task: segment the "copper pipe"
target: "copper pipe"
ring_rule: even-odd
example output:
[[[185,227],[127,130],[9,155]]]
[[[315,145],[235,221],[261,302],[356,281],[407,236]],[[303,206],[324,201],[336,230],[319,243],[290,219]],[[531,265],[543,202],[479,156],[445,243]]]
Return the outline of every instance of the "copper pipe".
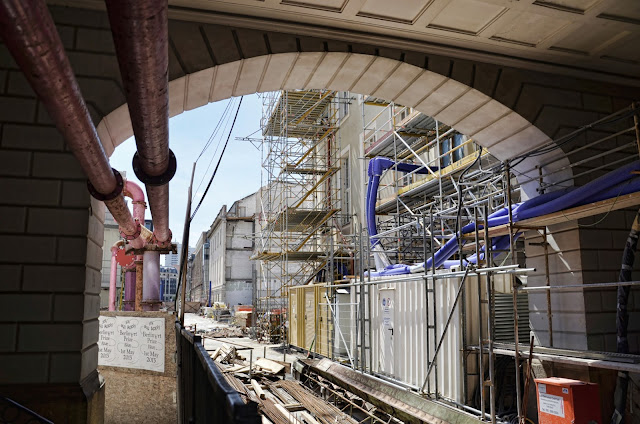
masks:
[[[26,2],[15,0],[0,1],[0,34],[4,42],[65,139],[96,192],[100,195],[113,198],[104,202],[126,235],[135,235],[139,228],[134,221],[122,195],[117,193],[118,181],[110,165],[90,116],[54,23],[43,0]]]
[[[172,237],[171,232],[169,229],[169,216],[168,212],[169,196],[169,185],[168,184],[161,186],[146,186],[149,204],[152,206],[155,205],[165,205],[164,213],[159,213],[153,214],[153,209],[151,209],[154,227],[154,237],[159,242],[170,242]]]
[[[142,173],[149,177],[158,177],[167,173],[170,165],[168,122],[169,117],[168,98],[168,6],[167,0],[153,0],[142,2],[122,0],[108,0],[106,3],[115,46],[137,146],[137,159]],[[154,233],[158,242],[170,242],[171,234],[169,229],[168,204],[168,179],[160,183],[151,184],[136,170],[137,177],[145,183],[152,217],[154,221]]]

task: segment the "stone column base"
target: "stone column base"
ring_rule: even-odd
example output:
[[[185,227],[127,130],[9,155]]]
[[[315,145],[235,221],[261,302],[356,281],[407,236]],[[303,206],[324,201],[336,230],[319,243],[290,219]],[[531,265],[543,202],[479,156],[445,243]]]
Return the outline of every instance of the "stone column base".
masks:
[[[36,384],[0,385],[0,394],[16,402],[47,419],[56,423],[79,423],[102,424],[104,420],[105,390],[104,381],[96,370],[80,383],[70,384]],[[4,410],[9,404],[0,403],[0,414],[4,414]],[[27,413],[21,416],[30,417]]]

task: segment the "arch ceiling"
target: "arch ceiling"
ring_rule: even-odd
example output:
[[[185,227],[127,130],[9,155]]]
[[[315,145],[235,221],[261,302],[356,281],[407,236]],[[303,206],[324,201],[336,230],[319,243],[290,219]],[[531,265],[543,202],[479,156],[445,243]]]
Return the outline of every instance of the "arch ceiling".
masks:
[[[334,52],[311,52],[307,53],[282,53],[244,59],[205,69],[173,80],[169,85],[169,111],[171,117],[210,103],[236,96],[287,89],[326,89],[370,95],[411,107],[444,123],[471,137],[500,160],[509,159],[550,141],[549,137],[520,115],[501,103],[473,88],[434,72],[389,58],[354,53]],[[97,129],[106,152],[109,156],[118,145],[133,135],[128,109],[125,103],[102,119]],[[514,171],[532,178],[538,177],[534,165],[565,156],[560,150],[552,153],[522,162]],[[560,167],[568,164],[567,159],[554,162],[553,166]],[[535,196],[535,191],[526,190],[529,196]],[[566,177],[557,173],[556,178]]]
[[[640,53],[636,47],[640,41],[640,3],[636,0],[341,0],[227,0],[217,1],[195,0],[169,0],[169,16],[173,19],[280,32],[375,45],[388,48],[427,52],[452,57],[555,73],[620,83],[640,85]],[[75,0],[73,4],[91,8],[104,8],[101,0]],[[69,0],[50,0],[51,3],[69,4]]]

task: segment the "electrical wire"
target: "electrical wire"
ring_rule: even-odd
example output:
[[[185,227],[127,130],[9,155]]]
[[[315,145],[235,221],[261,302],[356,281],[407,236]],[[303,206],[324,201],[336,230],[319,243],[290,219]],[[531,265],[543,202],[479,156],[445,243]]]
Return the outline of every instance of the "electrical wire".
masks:
[[[213,162],[222,143],[222,137],[220,137],[217,144],[213,154],[210,160],[204,173],[203,174],[197,187],[192,194],[192,200],[195,198],[206,177]],[[220,123],[224,118],[224,125],[222,128],[222,134],[226,133],[229,124],[231,120],[231,114],[227,114],[226,109],[224,114],[219,122]],[[234,103],[235,99],[231,99],[233,100],[228,103],[228,106]]]
[[[224,111],[223,112],[215,127],[202,150],[196,160],[196,164],[211,144],[217,133],[219,129],[221,124],[224,120],[228,113],[231,105],[234,99],[230,99],[232,100],[228,101]]]
[[[230,138],[234,128],[243,99],[243,95],[239,101],[233,121],[233,122],[227,136],[227,138],[222,151],[219,158],[213,173],[205,190],[197,206],[189,219],[191,221],[192,221],[202,204],[210,188],[214,178],[216,175],[221,162],[228,145]]]

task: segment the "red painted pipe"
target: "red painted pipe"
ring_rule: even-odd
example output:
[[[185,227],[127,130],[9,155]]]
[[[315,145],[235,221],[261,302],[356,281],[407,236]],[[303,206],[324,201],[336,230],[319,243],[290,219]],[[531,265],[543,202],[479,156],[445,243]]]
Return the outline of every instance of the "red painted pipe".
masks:
[[[26,2],[19,0],[7,0],[0,2],[0,36],[43,104],[83,169],[98,196],[107,197],[105,203],[123,231],[132,236],[139,233],[139,229],[127,207],[123,195],[118,193],[121,188],[100,142],[54,23],[44,1],[38,0]]]
[[[168,93],[168,0],[133,1],[129,0],[108,0],[106,4],[123,83],[137,146],[137,156],[134,160],[134,168],[139,179],[145,183],[151,213],[154,223],[154,234],[157,242],[161,244],[170,242],[171,234],[169,227],[169,201],[168,182],[173,174],[164,179],[159,177],[166,176],[172,166],[169,145],[168,119],[169,121]],[[153,183],[141,174],[156,180]],[[140,168],[136,170],[136,160]]]

